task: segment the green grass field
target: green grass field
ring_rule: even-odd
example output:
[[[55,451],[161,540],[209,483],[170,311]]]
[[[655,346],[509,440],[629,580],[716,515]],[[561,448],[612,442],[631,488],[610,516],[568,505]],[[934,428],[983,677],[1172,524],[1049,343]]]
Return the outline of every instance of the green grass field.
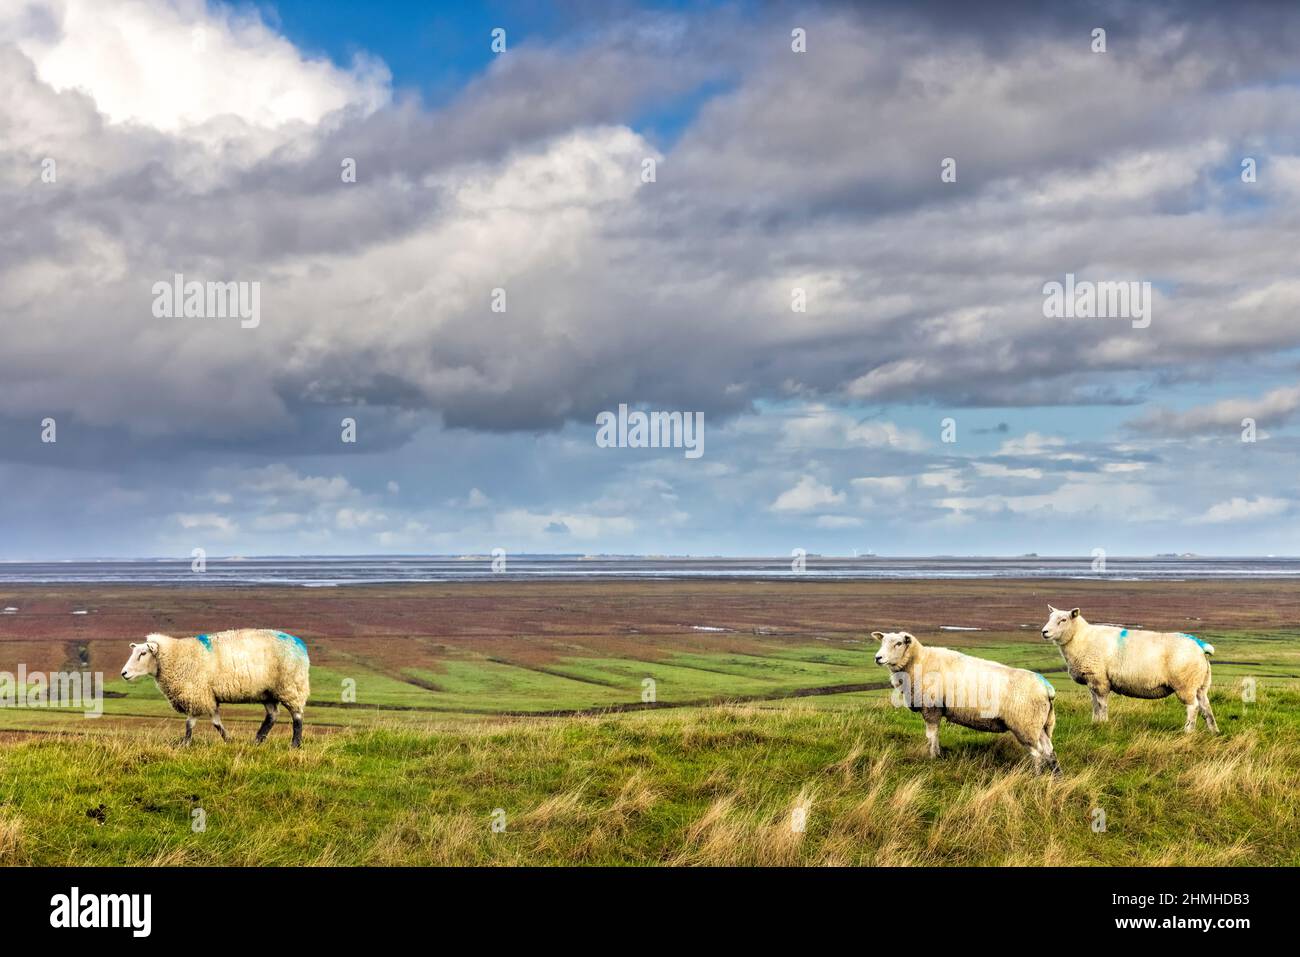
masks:
[[[40,709],[0,708],[0,863],[39,865],[176,864],[1300,864],[1300,635],[1275,631],[1202,632],[1217,646],[1212,701],[1224,735],[1181,734],[1182,708],[1173,698],[1158,702],[1113,698],[1109,725],[1091,725],[1086,692],[1065,678],[1052,648],[1020,636],[952,636],[966,651],[1045,672],[1058,689],[1057,748],[1065,775],[1034,777],[1012,739],[943,726],[944,756],[928,760],[920,717],[892,707],[884,690],[836,690],[880,684],[886,675],[869,660],[874,647],[854,639],[771,641],[743,651],[680,652],[648,658],[575,654],[533,664],[459,651],[409,669],[375,665],[340,650],[315,667],[305,747],[291,752],[283,724],[261,748],[250,742],[261,708],[226,708],[226,724],[239,740],[227,745],[202,725],[190,750],[174,747],[183,725],[151,683],[109,682],[104,718]],[[640,706],[644,679],[653,678],[658,708],[617,713],[555,714]],[[348,681],[355,682],[356,702],[341,700]],[[1243,701],[1247,681],[1254,681],[1255,701]]]

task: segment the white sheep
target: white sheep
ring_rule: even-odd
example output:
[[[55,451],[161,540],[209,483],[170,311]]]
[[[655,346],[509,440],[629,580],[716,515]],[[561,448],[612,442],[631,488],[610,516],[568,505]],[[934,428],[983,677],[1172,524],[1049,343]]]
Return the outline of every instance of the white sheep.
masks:
[[[1061,771],[1051,738],[1055,726],[1054,689],[1044,677],[1031,671],[1011,667],[939,647],[926,647],[909,632],[871,634],[882,643],[874,659],[891,670],[891,682],[902,694],[904,705],[923,716],[932,759],[940,754],[938,735],[943,718],[967,728],[997,733],[1010,731],[1029,752],[1037,772],[1046,768],[1059,775]]]
[[[225,741],[230,739],[218,713],[221,703],[263,703],[267,714],[254,740],[263,742],[275,722],[277,705],[283,704],[293,717],[292,747],[301,747],[303,712],[309,693],[309,660],[305,644],[300,639],[282,632],[263,629],[241,629],[190,638],[177,638],[151,633],[143,643],[131,643],[132,652],[121,674],[127,681],[149,674],[175,709],[188,717],[182,744],[189,744],[198,717],[211,715],[213,725]]]
[[[1042,630],[1043,638],[1058,645],[1071,679],[1090,688],[1094,723],[1108,720],[1108,695],[1112,692],[1126,696],[1147,699],[1160,699],[1175,693],[1186,708],[1185,732],[1194,731],[1198,709],[1211,733],[1219,732],[1208,698],[1212,675],[1208,656],[1215,652],[1212,645],[1185,633],[1159,632],[1087,623],[1077,607],[1066,613],[1049,605],[1050,615]]]

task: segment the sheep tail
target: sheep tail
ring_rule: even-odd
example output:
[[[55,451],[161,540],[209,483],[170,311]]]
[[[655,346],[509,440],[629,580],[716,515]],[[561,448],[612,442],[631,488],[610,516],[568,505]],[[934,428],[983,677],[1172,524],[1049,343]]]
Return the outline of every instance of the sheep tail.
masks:
[[[1213,645],[1198,638],[1196,636],[1185,633],[1181,633],[1182,637],[1188,638],[1196,643],[1207,656],[1213,655],[1215,650]]]

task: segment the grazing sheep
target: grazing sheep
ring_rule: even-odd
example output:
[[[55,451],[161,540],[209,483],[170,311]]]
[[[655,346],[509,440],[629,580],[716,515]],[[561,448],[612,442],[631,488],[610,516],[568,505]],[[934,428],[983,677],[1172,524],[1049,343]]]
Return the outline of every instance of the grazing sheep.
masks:
[[[909,632],[871,634],[882,643],[874,659],[891,670],[891,683],[902,692],[905,704],[914,712],[920,712],[925,722],[931,758],[940,756],[938,733],[942,718],[971,729],[997,733],[1010,731],[1031,755],[1036,772],[1047,768],[1057,775],[1062,772],[1051,740],[1055,724],[1054,689],[1042,675],[937,647],[925,647]]]
[[[197,717],[211,715],[213,725],[225,741],[230,739],[218,713],[221,703],[263,703],[267,714],[254,740],[263,742],[275,722],[277,705],[283,704],[293,717],[292,747],[301,747],[303,709],[309,695],[309,658],[303,641],[283,632],[261,629],[241,629],[190,638],[177,638],[151,633],[143,643],[131,643],[132,653],[121,674],[128,681],[148,674],[177,711],[188,716],[182,744],[189,744]]]
[[[1208,698],[1212,675],[1208,656],[1215,652],[1212,645],[1185,633],[1159,632],[1087,623],[1077,607],[1066,613],[1049,605],[1050,615],[1042,630],[1043,638],[1057,644],[1072,680],[1089,687],[1092,697],[1094,723],[1108,720],[1108,695],[1112,692],[1129,697],[1159,699],[1175,693],[1186,708],[1185,732],[1194,731],[1198,709],[1211,733],[1219,732]]]

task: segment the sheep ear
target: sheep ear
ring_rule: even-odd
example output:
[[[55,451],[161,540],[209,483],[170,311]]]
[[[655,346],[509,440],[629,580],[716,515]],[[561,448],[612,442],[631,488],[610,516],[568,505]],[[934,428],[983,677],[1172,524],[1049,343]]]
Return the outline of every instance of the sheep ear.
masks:
[[[1053,606],[1049,604],[1048,603],[1049,612],[1054,613],[1058,610]]]
[[[138,643],[131,642],[133,643],[129,643],[131,649],[135,649],[139,647]]]
[[[1079,617],[1080,613],[1080,608],[1076,607],[1071,611],[1070,615],[1071,619]]]
[[[884,636],[882,632],[878,631],[874,631],[871,633],[871,637],[877,640],[883,640]]]
[[[914,637],[909,633],[905,632],[903,634],[903,644],[910,644]]]
[[[158,651],[158,646],[157,642],[151,641],[147,641],[145,644],[151,653],[157,655]]]

